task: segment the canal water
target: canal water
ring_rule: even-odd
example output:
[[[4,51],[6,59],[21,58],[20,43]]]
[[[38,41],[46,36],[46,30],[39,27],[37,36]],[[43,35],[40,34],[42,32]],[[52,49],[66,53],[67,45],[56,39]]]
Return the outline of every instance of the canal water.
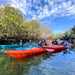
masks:
[[[74,48],[70,50],[66,50],[59,52],[51,53],[47,52],[34,55],[25,57],[18,59],[16,59],[8,55],[4,54],[0,54],[0,75],[75,75],[75,48]]]

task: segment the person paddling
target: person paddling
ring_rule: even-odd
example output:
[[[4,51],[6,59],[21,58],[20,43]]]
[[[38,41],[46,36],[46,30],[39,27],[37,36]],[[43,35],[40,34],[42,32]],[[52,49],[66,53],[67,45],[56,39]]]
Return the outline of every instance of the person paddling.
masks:
[[[73,40],[71,38],[68,43],[73,44],[74,44]]]

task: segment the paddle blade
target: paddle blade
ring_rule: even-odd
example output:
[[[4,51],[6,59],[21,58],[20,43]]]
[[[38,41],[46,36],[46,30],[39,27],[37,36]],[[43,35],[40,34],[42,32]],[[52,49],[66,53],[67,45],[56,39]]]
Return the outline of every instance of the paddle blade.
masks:
[[[46,49],[46,51],[50,52],[54,52],[56,50],[52,49]]]

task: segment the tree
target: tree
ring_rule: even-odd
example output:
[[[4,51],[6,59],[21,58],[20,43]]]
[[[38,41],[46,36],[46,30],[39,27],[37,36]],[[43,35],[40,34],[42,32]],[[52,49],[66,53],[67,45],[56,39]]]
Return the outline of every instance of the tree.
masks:
[[[41,35],[40,24],[37,20],[32,20],[29,22],[30,28],[28,33],[29,37],[30,37],[34,39],[37,38],[35,39],[39,39],[40,35]]]
[[[53,35],[52,30],[53,29],[49,29],[49,27],[43,25],[45,24],[40,23],[40,28],[42,32],[42,33],[40,37],[44,39],[48,38],[52,38]]]
[[[12,38],[12,37],[22,39],[26,39],[24,38],[28,39],[26,38],[31,39],[38,39],[42,38],[40,39],[45,38],[43,39],[47,38],[51,38],[53,36],[52,29],[50,29],[46,26],[43,25],[45,24],[42,24],[36,20],[26,21],[26,20],[23,16],[21,12],[21,11],[16,8],[12,7],[9,5],[5,5],[5,6],[0,8],[0,37],[9,38],[9,37]]]
[[[18,38],[21,32],[21,26],[23,23],[23,16],[21,12],[17,9],[13,8],[15,7],[9,7],[11,6],[8,5],[4,6],[4,8],[1,8],[1,13],[0,11],[1,15],[0,21],[1,21],[0,25],[3,26],[2,33],[3,34],[7,36],[8,37],[14,37],[18,36]]]
[[[74,35],[75,33],[75,24],[73,28],[72,29]]]

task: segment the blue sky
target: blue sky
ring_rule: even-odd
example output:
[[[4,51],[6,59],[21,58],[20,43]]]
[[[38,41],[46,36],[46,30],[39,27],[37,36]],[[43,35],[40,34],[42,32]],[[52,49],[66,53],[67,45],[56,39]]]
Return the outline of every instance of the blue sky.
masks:
[[[20,9],[18,10],[22,10],[21,11],[25,17],[25,18],[30,19],[36,19],[41,22],[45,24],[43,25],[50,27],[48,28],[52,28],[54,34],[59,33],[63,33],[71,28],[75,25],[75,0],[1,0],[1,4],[2,8],[5,4],[9,4],[14,7]]]

